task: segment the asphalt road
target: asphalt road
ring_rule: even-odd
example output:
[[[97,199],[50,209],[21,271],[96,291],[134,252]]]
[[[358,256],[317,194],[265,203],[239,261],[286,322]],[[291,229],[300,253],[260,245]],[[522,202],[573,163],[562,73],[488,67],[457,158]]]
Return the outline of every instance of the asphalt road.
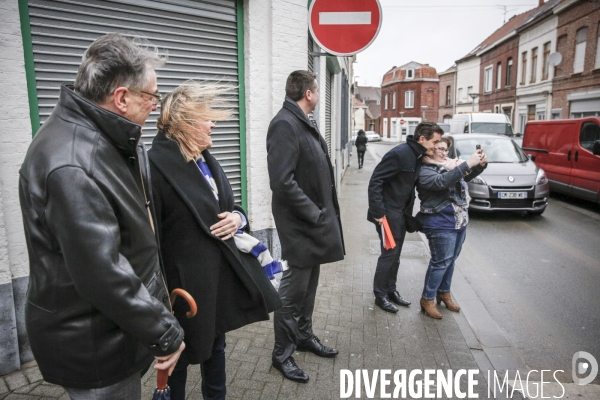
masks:
[[[566,197],[552,196],[545,213],[538,218],[519,213],[498,213],[494,214],[472,213],[466,241],[457,264],[509,341],[519,350],[526,365],[533,369],[561,369],[570,372],[572,355],[578,351],[587,351],[600,360],[600,206]]]
[[[594,355],[600,362],[600,205],[582,201],[564,196],[552,195],[545,213],[541,216],[532,217],[522,213],[472,213],[466,240],[457,265],[502,331],[504,335],[518,351],[523,362],[531,369],[565,370],[565,376],[571,376],[571,360],[576,351],[585,351]],[[381,158],[392,146],[385,143],[369,145],[369,152]]]

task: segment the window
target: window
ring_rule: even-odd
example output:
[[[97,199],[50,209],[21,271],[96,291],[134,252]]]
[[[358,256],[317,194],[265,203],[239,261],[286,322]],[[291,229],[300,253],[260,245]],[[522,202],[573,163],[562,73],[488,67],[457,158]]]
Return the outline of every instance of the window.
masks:
[[[497,65],[496,77],[497,77],[496,87],[497,89],[501,89],[502,75],[502,66],[500,62]]]
[[[384,109],[387,110],[388,108],[388,95],[386,92],[384,99]]]
[[[542,80],[546,80],[548,79],[549,69],[549,62],[550,48],[551,42],[548,42],[544,44],[543,65],[542,76]]]
[[[551,119],[561,119],[562,109],[552,109],[551,112]]]
[[[406,74],[406,78],[409,79],[413,79],[414,77],[414,69],[408,69]]]
[[[536,81],[537,63],[538,53],[538,49],[537,47],[533,49],[532,48],[531,65],[531,76],[530,83],[535,83]]]
[[[519,117],[520,128],[521,132],[519,133],[524,133],[527,120],[527,115],[525,114],[520,114]]]
[[[595,68],[600,68],[600,23],[598,26],[598,33],[597,44],[596,53]]]
[[[580,136],[580,146],[588,150],[592,151],[595,141],[600,140],[600,126],[594,122],[589,121],[583,124]]]
[[[521,69],[522,67],[521,74],[521,80],[520,84],[523,85],[525,85],[526,81],[527,61],[527,52],[523,52],[522,55],[521,60],[522,58]]]
[[[512,76],[512,72],[513,62],[512,58],[508,58],[507,62],[506,81],[505,85],[507,86],[511,86]]]
[[[528,105],[527,108],[528,108],[527,115],[527,120],[535,120],[536,105]]]
[[[474,100],[470,95],[472,92],[473,94],[473,88],[474,87],[470,86],[467,88],[467,92],[466,101],[469,102],[474,102]]]
[[[414,91],[406,91],[405,94],[405,108],[414,108]]]
[[[458,91],[458,103],[462,103],[463,101],[463,88],[459,88]]]
[[[491,65],[490,67],[486,67],[484,73],[484,92],[488,93],[492,91],[492,72],[493,67]]]
[[[545,120],[545,111],[538,111],[536,114],[536,120]]]
[[[396,70],[394,70],[393,73],[393,78],[391,79],[396,79]]]
[[[392,96],[392,109],[396,109],[396,92],[394,92]]]
[[[447,86],[446,89],[446,106],[452,105],[451,104],[451,86]]]
[[[578,30],[576,36],[576,42],[574,62],[573,69],[573,73],[579,73],[583,71],[584,67],[584,63],[586,47],[587,31],[587,26]]]

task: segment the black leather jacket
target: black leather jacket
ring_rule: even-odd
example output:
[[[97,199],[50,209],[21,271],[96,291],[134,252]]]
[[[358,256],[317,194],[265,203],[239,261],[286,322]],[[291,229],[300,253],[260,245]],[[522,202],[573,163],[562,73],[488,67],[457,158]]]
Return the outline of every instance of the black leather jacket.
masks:
[[[76,94],[70,87],[62,86],[58,105],[33,139],[20,172],[20,197],[30,261],[28,300],[26,307],[26,326],[32,350],[45,380],[63,386],[77,388],[96,388],[114,384],[146,368],[155,356],[167,355],[176,351],[182,342],[183,331],[169,309],[165,285],[161,274],[157,243],[149,218],[144,193],[149,191],[148,182],[143,182],[141,173],[145,152],[137,150],[142,127],[124,118],[99,107]]]

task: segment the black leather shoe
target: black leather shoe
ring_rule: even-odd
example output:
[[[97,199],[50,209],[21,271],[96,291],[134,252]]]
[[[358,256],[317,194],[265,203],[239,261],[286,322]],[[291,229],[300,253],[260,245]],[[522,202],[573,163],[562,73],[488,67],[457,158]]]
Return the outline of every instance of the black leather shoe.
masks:
[[[307,351],[311,352],[320,357],[330,358],[334,357],[338,354],[338,350],[324,345],[323,346],[318,337],[314,336],[311,339],[298,343],[297,350],[300,351]]]
[[[398,291],[394,291],[396,292],[389,293],[388,296],[389,300],[390,300],[394,303],[401,306],[408,307],[411,303],[411,302],[401,297]]]
[[[375,300],[375,304],[380,307],[384,311],[392,313],[396,313],[398,310],[389,300],[387,297],[376,297]]]
[[[272,359],[272,363],[273,367],[280,371],[285,378],[296,382],[303,383],[307,383],[309,379],[308,375],[301,370],[296,364],[294,359],[291,356],[281,363],[274,358]]]

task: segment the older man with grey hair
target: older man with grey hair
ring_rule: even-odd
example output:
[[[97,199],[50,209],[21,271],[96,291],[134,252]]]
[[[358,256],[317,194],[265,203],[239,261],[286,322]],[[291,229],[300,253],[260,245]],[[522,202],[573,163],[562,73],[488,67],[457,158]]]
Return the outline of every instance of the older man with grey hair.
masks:
[[[20,172],[20,197],[30,261],[30,277],[26,310],[26,325],[32,350],[45,381],[64,386],[71,399],[139,399],[141,395],[140,373],[148,368],[154,358],[161,360],[154,368],[172,370],[184,347],[182,329],[170,311],[167,289],[163,280],[149,199],[151,195],[146,172],[145,153],[140,141],[143,124],[160,99],[155,68],[164,65],[165,59],[147,42],[117,34],[109,34],[99,38],[86,50],[74,86],[62,85],[57,106],[33,139]]]

